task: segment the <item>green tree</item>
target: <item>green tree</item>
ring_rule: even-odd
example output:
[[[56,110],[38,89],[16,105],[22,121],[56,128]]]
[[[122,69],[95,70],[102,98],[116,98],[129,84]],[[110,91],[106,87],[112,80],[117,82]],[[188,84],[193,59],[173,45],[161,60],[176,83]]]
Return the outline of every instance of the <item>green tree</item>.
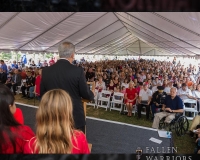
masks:
[[[5,60],[11,60],[12,58],[12,57],[11,53],[7,53],[3,52],[0,54],[0,59]]]

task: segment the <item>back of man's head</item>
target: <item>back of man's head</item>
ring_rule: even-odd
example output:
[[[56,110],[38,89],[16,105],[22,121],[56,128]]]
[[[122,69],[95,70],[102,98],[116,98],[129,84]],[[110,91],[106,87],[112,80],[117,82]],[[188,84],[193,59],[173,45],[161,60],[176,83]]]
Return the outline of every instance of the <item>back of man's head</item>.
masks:
[[[75,47],[72,43],[68,42],[64,42],[61,44],[60,45],[58,48],[59,56],[61,58],[69,58],[71,55],[75,53]]]

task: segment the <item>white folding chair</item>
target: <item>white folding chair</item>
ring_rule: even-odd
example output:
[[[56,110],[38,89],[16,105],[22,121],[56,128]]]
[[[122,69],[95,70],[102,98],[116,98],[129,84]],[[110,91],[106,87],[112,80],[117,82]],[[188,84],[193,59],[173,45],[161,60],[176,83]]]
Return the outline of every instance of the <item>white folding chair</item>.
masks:
[[[184,101],[183,99],[184,107],[184,111],[183,115],[185,116],[186,114],[184,113],[188,112],[192,112],[193,113],[193,117],[188,117],[186,116],[188,120],[193,120],[194,117],[198,114],[197,107],[197,101],[193,99],[185,99]],[[185,106],[185,103],[189,103],[193,106],[190,108]]]
[[[144,106],[141,108],[145,110],[145,111],[141,111],[142,116],[143,115],[146,115],[146,110],[146,106]]]
[[[23,85],[24,81],[27,81],[24,79],[21,80],[21,85],[20,86],[16,86],[16,90],[17,94],[23,93],[21,92],[21,88]]]
[[[124,93],[116,92],[114,92],[111,103],[110,112],[112,110],[116,110],[121,112],[123,108],[123,105]],[[122,107],[119,108],[115,107],[115,104],[118,104]]]
[[[137,108],[136,104],[134,105],[133,106],[132,112],[134,115],[134,117],[137,111],[136,110],[136,106]],[[128,111],[125,104],[124,105],[124,112],[128,112]]]
[[[138,105],[137,100],[135,105],[133,105],[133,108],[132,113],[135,115],[138,109],[138,107],[137,109]],[[142,115],[146,115],[146,111],[142,111],[143,109],[146,110],[146,108],[147,107],[143,106],[141,112]]]
[[[87,103],[87,105],[94,106],[94,109],[97,105],[98,97],[98,90],[96,88],[95,90],[94,103],[91,102]]]
[[[98,104],[97,105],[97,110],[99,107],[106,108],[106,112],[107,110],[110,106],[110,102],[111,92],[106,90],[102,90],[99,94]],[[102,104],[105,103],[106,103],[106,105]]]

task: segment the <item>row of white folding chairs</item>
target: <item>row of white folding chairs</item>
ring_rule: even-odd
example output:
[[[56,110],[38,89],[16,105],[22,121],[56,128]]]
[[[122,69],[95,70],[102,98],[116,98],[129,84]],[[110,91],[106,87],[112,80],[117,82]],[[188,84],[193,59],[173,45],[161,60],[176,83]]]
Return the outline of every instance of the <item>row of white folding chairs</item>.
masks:
[[[198,114],[197,105],[197,100],[191,99],[185,99],[183,100],[184,106],[184,110],[183,115],[187,117],[188,120],[193,120],[194,117]],[[191,112],[192,113],[192,117],[186,116],[186,112]],[[192,107],[190,108],[186,106],[185,107],[185,103],[187,103],[191,104]]]
[[[94,99],[95,103],[88,103],[88,105],[93,105],[95,109],[95,107],[100,108],[98,107],[106,108],[106,112],[108,108],[111,110],[123,111],[127,112],[126,105],[125,106],[123,102],[124,96],[124,94],[119,92],[114,92],[112,99],[112,101],[110,101],[111,94],[112,94],[111,92],[106,90],[102,90],[101,92],[98,92],[98,90],[95,90],[95,95]],[[197,105],[197,101],[193,99],[186,99],[182,101],[184,102],[183,103],[190,103],[190,104],[195,106],[191,108],[185,106],[185,104],[184,105],[184,111],[183,115],[185,116],[186,114],[186,112],[192,112],[193,114],[193,116],[191,117],[186,116],[189,120],[191,120],[198,114]],[[135,105],[133,105],[133,109],[132,112],[135,116],[135,114],[137,111],[137,106]],[[119,108],[114,106],[117,104],[121,105],[121,107]],[[146,114],[145,112],[141,112],[141,114]],[[116,99],[116,97],[121,97],[118,99]],[[106,104],[103,103],[105,102]]]
[[[112,101],[110,101],[112,92],[111,91],[103,90],[100,92],[97,91],[99,90],[95,90],[95,92],[94,103],[88,103],[88,105],[90,105],[94,106],[94,108],[98,107],[97,108],[101,107],[102,108],[106,108],[106,111],[109,107],[110,110],[119,110],[121,112],[123,106],[124,94],[125,93],[115,92],[114,93],[112,97]],[[121,108],[115,107],[115,104],[117,104],[121,105]],[[118,97],[120,98],[117,98]]]
[[[193,118],[197,115],[199,111],[197,109],[197,100],[191,99],[185,99],[184,101],[183,99],[183,104],[184,108],[183,108],[184,110],[183,115],[187,117],[188,120],[193,120]],[[134,116],[137,111],[137,105],[133,105],[133,107],[132,114],[133,112]],[[187,103],[191,104],[192,107],[191,108],[186,106],[185,107],[185,103]],[[186,115],[187,112],[191,112],[192,114],[192,116],[191,117],[187,116]],[[125,104],[124,106],[124,111],[127,111]],[[147,113],[142,111],[142,112],[140,113],[145,115]]]
[[[197,101],[193,99],[186,99],[182,101],[184,102],[183,103],[184,109],[183,107],[184,110],[183,115],[187,117],[188,120],[193,120],[193,118],[197,115],[199,111],[197,109]],[[135,105],[134,104],[132,113],[134,113],[134,116],[137,111],[137,105]],[[185,103],[188,103],[192,105],[193,107],[190,108],[185,106]],[[186,112],[191,112],[192,113],[192,117],[186,116]],[[145,112],[141,112],[141,114],[147,114]],[[128,111],[126,109],[125,107],[125,111]]]
[[[107,112],[107,109],[114,110],[118,110],[116,111],[123,112],[121,111],[127,112],[127,110],[126,106],[123,102],[124,98],[124,93],[116,92],[114,92],[112,97],[112,101],[110,101],[112,92],[105,90],[100,91],[102,92],[98,92],[98,90],[95,90],[95,92],[94,103],[91,102],[87,104],[91,106],[92,106],[99,108],[99,107],[103,108],[107,108],[106,109]],[[135,105],[133,105],[133,109],[132,112],[135,116],[135,114],[137,111],[137,106]],[[120,107],[116,107],[115,105],[117,104],[121,106]],[[141,112],[141,114],[146,114],[146,112]],[[105,102],[106,104],[103,103]]]

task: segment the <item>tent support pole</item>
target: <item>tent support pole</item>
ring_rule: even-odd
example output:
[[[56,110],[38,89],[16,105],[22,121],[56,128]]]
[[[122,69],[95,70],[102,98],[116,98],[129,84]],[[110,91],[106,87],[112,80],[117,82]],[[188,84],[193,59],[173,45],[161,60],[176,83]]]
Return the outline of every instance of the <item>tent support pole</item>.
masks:
[[[141,48],[140,39],[138,40],[139,42],[139,51],[140,49],[139,60],[140,58],[141,53],[142,55],[141,51]]]

